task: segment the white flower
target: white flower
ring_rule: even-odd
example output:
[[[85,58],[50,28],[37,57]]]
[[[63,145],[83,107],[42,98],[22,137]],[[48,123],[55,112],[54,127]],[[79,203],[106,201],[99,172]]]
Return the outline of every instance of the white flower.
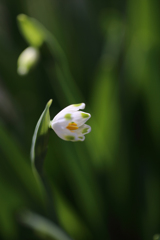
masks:
[[[18,68],[17,70],[18,74],[23,75],[27,74],[32,67],[36,64],[39,58],[39,53],[38,49],[37,49],[33,47],[29,47],[25,49],[20,55],[17,62]]]
[[[85,104],[83,103],[79,104],[73,104],[65,108],[57,114],[54,118],[50,123],[50,125],[51,127],[60,138],[67,141],[84,141],[85,137],[84,135],[90,132],[91,131],[91,127],[90,126],[85,124],[85,122],[92,116],[88,113],[82,112],[83,111],[78,111],[79,109],[83,109],[85,108]]]

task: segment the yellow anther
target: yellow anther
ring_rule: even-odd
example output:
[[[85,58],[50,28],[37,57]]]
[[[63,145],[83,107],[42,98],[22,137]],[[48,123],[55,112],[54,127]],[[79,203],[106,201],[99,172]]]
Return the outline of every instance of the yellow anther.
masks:
[[[71,131],[78,129],[77,124],[73,122],[71,122],[71,124],[70,122],[66,128],[70,130]]]

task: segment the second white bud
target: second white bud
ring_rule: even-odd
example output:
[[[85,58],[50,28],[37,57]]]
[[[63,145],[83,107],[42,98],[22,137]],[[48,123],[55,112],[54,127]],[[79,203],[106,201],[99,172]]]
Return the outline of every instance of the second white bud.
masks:
[[[34,65],[38,62],[40,54],[39,55],[39,50],[36,48],[29,46],[31,47],[26,48],[20,55],[17,62],[17,71],[19,75],[26,75]]]

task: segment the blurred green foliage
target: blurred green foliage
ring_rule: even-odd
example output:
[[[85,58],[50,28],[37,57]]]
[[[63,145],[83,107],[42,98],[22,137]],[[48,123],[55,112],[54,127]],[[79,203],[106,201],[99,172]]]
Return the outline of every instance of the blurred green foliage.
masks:
[[[73,240],[95,240],[99,239],[118,240],[141,240],[158,239],[160,230],[160,150],[159,146],[160,138],[160,38],[159,24],[160,20],[160,3],[156,0],[130,0],[126,1],[82,0],[45,0],[21,1],[1,0],[0,7],[0,155],[0,239],[8,240],[31,239],[54,239],[56,231],[63,229],[63,234],[58,236],[62,239],[70,235]],[[54,99],[50,111],[51,119],[63,108],[70,104],[86,102],[86,111],[91,113],[92,117],[89,122],[92,128],[91,133],[86,136],[85,142],[72,143],[60,140],[54,132],[50,130],[48,150],[44,165],[44,170],[49,201],[45,201],[43,194],[40,190],[31,168],[30,151],[33,133],[37,122],[49,99]],[[40,54],[40,59],[37,65],[25,76],[19,76],[17,72],[17,60],[22,51],[30,45],[39,48]],[[26,22],[24,33],[16,20],[24,22],[26,14],[35,24],[35,28]],[[27,210],[32,212],[27,219],[22,219],[22,213]]]

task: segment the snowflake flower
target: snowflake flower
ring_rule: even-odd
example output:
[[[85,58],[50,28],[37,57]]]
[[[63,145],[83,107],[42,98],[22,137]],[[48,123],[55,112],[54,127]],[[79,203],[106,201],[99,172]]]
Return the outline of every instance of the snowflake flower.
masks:
[[[83,112],[77,110],[86,108],[84,103],[79,103],[81,104],[72,104],[65,108],[56,115],[50,123],[50,125],[51,127],[60,138],[67,141],[84,141],[85,137],[84,135],[90,132],[91,131],[91,127],[84,123],[92,116],[88,113]]]

